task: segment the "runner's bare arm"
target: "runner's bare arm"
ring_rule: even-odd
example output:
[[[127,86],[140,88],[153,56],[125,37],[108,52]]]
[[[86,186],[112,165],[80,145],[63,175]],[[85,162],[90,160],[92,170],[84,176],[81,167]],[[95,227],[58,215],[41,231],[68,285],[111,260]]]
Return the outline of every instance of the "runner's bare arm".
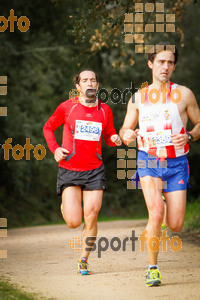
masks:
[[[187,114],[192,123],[193,123],[194,127],[189,133],[193,136],[194,140],[194,141],[199,139],[200,137],[200,110],[199,108],[195,97],[191,90],[189,90],[188,104],[187,107]]]
[[[136,139],[138,130],[137,128],[134,132],[134,130],[138,122],[139,115],[138,104],[138,93],[135,93],[133,97],[135,97],[136,100],[134,104],[131,97],[130,99],[127,107],[127,111],[123,125],[119,132],[119,134],[122,140],[125,144],[129,143],[134,140]]]
[[[189,133],[193,136],[194,140],[194,141],[199,139],[200,137],[200,111],[195,97],[191,90],[185,87],[181,86],[181,92],[183,96],[183,100],[185,101],[186,105],[186,111],[187,115],[191,121],[195,126],[194,127]],[[175,148],[180,149],[184,147],[185,145],[189,140],[189,138],[187,134],[172,134],[172,141],[175,147]]]

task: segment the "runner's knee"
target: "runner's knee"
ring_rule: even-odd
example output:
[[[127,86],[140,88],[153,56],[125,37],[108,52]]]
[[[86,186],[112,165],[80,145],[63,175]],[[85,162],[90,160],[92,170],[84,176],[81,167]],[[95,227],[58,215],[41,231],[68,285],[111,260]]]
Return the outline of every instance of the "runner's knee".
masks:
[[[61,205],[61,212],[64,219],[69,228],[76,228],[80,226],[82,222],[82,217],[78,218],[77,216],[76,219],[70,218],[68,217],[70,216],[66,216],[63,209],[63,205]]]
[[[98,212],[96,212],[95,210],[93,211],[89,214],[84,216],[85,224],[87,228],[91,229],[94,225],[95,223],[96,225],[97,220]]]
[[[167,223],[169,228],[174,232],[180,232],[183,226],[183,223],[177,223],[179,224],[174,223],[170,224],[171,223]]]
[[[66,223],[69,228],[76,228],[80,226],[82,222],[82,217],[71,218],[68,216],[67,218],[64,214],[63,217]]]
[[[150,213],[150,220],[153,226],[156,228],[160,226],[162,224],[164,216],[164,210],[154,210],[154,211]]]
[[[65,219],[66,222],[68,227],[71,228],[76,228],[80,226],[82,222],[82,220],[67,220]]]

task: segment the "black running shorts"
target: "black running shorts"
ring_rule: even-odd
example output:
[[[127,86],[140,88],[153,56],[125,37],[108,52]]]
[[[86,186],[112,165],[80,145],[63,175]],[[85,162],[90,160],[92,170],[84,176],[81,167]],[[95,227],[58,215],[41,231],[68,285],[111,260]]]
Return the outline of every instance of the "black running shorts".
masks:
[[[73,171],[63,168],[59,167],[59,169],[57,179],[57,193],[58,195],[62,195],[62,191],[66,188],[72,186],[79,186],[84,190],[102,190],[106,189],[106,180],[104,167],[103,163],[99,168],[87,171]]]

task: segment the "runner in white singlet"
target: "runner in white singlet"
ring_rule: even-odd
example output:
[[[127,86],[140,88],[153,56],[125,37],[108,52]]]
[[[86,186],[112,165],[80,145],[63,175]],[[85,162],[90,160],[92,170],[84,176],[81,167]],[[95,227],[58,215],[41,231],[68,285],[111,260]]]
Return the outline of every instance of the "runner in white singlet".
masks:
[[[135,180],[139,179],[149,214],[149,218],[146,230],[147,243],[149,243],[151,237],[160,237],[161,231],[161,225],[163,221],[165,210],[165,204],[161,197],[163,192],[166,202],[166,224],[171,230],[176,232],[180,231],[183,225],[184,221],[186,202],[186,191],[188,183],[189,173],[189,169],[186,155],[189,150],[189,141],[197,141],[200,137],[200,111],[198,107],[196,99],[191,90],[184,86],[173,84],[169,81],[176,66],[178,55],[177,49],[173,50],[173,45],[161,42],[154,47],[154,52],[149,54],[148,65],[152,72],[153,81],[151,85],[140,90],[130,100],[128,104],[126,116],[122,127],[120,131],[120,136],[125,144],[129,143],[138,138],[138,146],[139,150],[137,163],[138,167]],[[161,284],[161,275],[157,264],[158,252],[154,252],[148,249],[149,264],[146,279],[146,286],[157,286]],[[186,131],[188,116],[194,125],[194,128],[189,132]],[[135,129],[138,123],[139,123],[139,129]]]

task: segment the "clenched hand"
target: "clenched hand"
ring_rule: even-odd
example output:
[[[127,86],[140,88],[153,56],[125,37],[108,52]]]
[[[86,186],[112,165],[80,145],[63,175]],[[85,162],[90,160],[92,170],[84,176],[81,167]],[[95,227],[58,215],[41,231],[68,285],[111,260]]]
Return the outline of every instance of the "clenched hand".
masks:
[[[180,149],[184,147],[189,140],[188,135],[186,134],[172,134],[171,137],[172,142],[176,149]]]
[[[66,149],[60,147],[56,149],[54,153],[54,157],[57,162],[59,162],[64,159],[65,159],[65,158],[70,151],[69,151]]]
[[[123,143],[122,142],[118,134],[114,134],[116,135],[113,135],[110,137],[111,141],[117,145],[118,146],[119,146]]]

